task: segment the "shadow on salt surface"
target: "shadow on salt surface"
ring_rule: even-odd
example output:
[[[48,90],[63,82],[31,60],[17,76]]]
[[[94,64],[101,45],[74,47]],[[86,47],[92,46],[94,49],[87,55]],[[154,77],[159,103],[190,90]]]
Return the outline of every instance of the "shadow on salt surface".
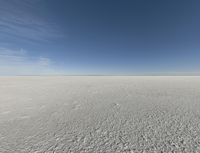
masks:
[[[76,101],[74,101],[73,104],[72,108],[73,110],[77,110],[81,108],[81,104],[80,104]]]
[[[119,109],[120,108],[120,104],[118,103],[112,103],[111,106],[111,108],[115,109]]]
[[[39,106],[41,107],[38,109],[43,110],[47,107],[45,105],[41,105],[43,106]]]

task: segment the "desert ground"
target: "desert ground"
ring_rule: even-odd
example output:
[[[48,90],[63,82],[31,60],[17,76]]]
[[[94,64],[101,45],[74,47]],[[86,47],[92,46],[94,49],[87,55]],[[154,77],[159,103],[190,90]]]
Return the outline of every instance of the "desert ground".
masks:
[[[3,153],[155,153],[185,153],[200,153],[200,77],[190,76],[22,76],[18,77],[0,77],[0,152]]]

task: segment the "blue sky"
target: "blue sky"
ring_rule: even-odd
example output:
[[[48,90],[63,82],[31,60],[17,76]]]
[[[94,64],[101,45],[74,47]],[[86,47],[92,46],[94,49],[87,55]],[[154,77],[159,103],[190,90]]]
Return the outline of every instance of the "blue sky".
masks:
[[[0,0],[0,75],[24,75],[79,74],[135,74],[168,73],[182,73],[200,72],[200,1],[196,0],[131,0],[121,1],[123,0]]]

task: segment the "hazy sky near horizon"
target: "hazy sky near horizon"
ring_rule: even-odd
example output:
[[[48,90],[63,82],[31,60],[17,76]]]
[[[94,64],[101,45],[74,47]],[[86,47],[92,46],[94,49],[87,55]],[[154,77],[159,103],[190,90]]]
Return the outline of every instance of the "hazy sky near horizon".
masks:
[[[173,72],[200,72],[200,0],[166,0],[105,0],[0,0],[0,75],[30,75],[53,74],[123,74]]]

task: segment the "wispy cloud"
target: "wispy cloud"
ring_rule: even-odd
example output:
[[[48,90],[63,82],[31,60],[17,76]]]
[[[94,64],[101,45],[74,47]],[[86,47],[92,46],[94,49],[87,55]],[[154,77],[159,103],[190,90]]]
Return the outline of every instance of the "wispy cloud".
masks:
[[[57,38],[63,35],[59,32],[59,31],[58,25],[57,25],[53,22],[46,16],[42,13],[43,9],[40,5],[40,1],[36,0],[1,0],[0,3],[0,25],[1,41],[2,39],[7,37],[12,38],[14,39],[19,38],[22,40],[29,41],[48,41],[52,39],[53,38]]]
[[[42,0],[0,0],[0,75],[29,75],[52,74],[57,74],[59,70],[55,70],[54,67],[55,63],[50,58],[39,55],[41,51],[42,53],[42,49],[37,47],[39,45],[43,45],[47,42],[51,42],[55,39],[60,38],[63,36],[60,32],[58,27],[51,19],[49,15],[46,17],[44,8],[41,4]],[[36,47],[31,48],[33,44]],[[33,50],[37,50],[37,52],[33,52]]]
[[[55,74],[59,74],[57,70],[54,69],[54,64],[52,60],[46,57],[30,57],[25,49],[16,49],[0,48],[0,75],[32,75]]]
[[[42,57],[40,57],[38,61],[38,64],[42,66],[49,66],[50,65],[52,61],[48,58]]]

